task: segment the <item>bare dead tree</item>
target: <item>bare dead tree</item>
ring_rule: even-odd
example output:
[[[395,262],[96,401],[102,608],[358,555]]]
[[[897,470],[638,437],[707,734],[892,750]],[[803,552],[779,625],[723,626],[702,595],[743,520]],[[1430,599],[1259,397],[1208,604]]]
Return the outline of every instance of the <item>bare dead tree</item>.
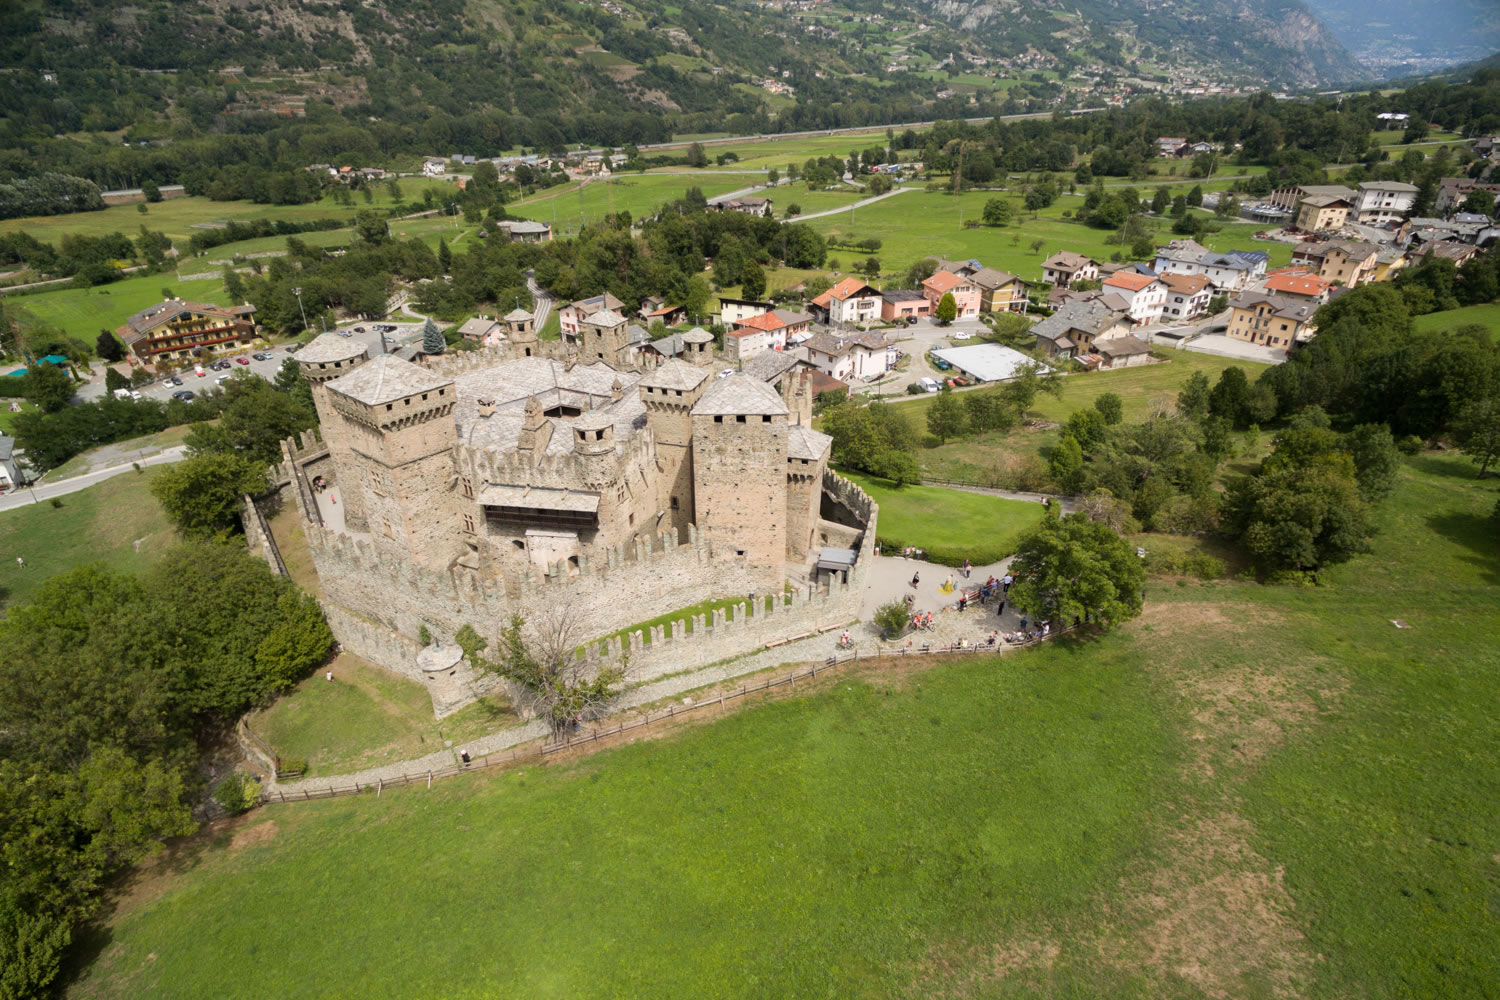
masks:
[[[554,740],[565,740],[579,722],[600,717],[619,693],[619,687],[628,674],[628,656],[609,664],[579,658],[576,653],[582,644],[577,615],[569,605],[557,605],[528,618],[514,612],[501,631],[497,658],[492,660],[482,655],[488,643],[468,624],[454,637],[476,669],[504,678],[512,688],[513,700],[548,721]]]

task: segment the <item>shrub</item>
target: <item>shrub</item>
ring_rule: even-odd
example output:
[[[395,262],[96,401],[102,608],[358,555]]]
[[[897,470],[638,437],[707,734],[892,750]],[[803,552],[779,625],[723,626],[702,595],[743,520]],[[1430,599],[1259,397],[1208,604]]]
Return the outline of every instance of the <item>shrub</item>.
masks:
[[[1168,576],[1191,576],[1203,580],[1209,580],[1221,578],[1227,574],[1227,567],[1223,560],[1209,554],[1200,552],[1179,553],[1173,552],[1154,552],[1148,552],[1146,560],[1146,570],[1153,575]]]
[[[293,756],[283,757],[279,760],[278,773],[305,773],[308,768],[308,762],[306,758]]]
[[[1400,452],[1407,455],[1415,455],[1420,453],[1423,449],[1423,441],[1416,435],[1408,435],[1397,441],[1397,447]]]
[[[259,785],[252,777],[236,773],[232,773],[219,781],[213,791],[214,800],[231,815],[237,815],[246,811],[257,803],[259,796]]]
[[[882,638],[888,640],[895,638],[903,632],[909,622],[909,613],[906,604],[900,601],[894,601],[882,605],[876,609],[873,618],[873,622],[881,631]]]
[[[961,567],[966,559],[979,566],[997,562],[1013,554],[1013,550],[1004,550],[1000,547],[977,544],[961,547],[929,547],[885,536],[878,536],[877,541],[883,553],[901,553],[909,544],[921,548],[924,560],[937,564],[952,567]]]

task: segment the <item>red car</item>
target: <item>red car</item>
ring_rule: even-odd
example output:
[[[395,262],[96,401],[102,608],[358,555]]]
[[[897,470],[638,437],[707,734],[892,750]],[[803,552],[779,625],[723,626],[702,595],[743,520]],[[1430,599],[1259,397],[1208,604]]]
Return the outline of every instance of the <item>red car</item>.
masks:
[[[244,365],[248,365],[250,362],[248,358],[241,356],[236,359],[237,363]]]

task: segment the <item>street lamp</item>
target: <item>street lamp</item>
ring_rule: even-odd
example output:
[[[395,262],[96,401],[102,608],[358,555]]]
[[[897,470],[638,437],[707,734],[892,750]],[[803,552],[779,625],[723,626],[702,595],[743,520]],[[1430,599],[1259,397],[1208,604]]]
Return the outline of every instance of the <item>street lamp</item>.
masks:
[[[302,302],[302,289],[295,286],[293,290],[299,304],[299,312],[301,315],[304,328],[304,331],[308,328]]]

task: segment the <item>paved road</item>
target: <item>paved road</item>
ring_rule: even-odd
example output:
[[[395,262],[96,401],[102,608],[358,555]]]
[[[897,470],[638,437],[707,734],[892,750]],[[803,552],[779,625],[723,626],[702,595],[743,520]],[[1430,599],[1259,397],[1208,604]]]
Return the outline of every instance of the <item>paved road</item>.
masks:
[[[85,489],[120,474],[133,471],[135,464],[127,463],[52,482],[44,482],[38,485],[21,489],[0,497],[0,511],[42,502]],[[186,457],[186,446],[176,446],[144,459],[139,464],[143,466],[152,466],[180,461]]]

